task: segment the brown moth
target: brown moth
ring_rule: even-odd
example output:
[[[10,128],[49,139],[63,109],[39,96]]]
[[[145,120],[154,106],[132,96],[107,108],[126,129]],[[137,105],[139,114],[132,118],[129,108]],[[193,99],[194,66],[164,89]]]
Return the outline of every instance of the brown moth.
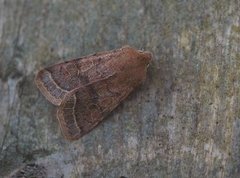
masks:
[[[74,140],[78,139],[98,125],[105,117],[108,114],[114,109],[137,87],[145,80],[147,68],[152,58],[151,53],[138,50],[128,46],[125,46],[120,49],[98,53],[80,58],[57,64],[43,69],[39,71],[35,79],[35,83],[43,95],[53,104],[58,106],[57,117],[59,121],[62,132],[66,139],[70,140]]]

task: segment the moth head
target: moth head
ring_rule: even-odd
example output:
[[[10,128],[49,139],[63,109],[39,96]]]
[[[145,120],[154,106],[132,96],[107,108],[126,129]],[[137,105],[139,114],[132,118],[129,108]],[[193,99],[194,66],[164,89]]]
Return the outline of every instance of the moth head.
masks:
[[[136,63],[140,65],[148,66],[150,62],[151,61],[153,56],[151,52],[148,51],[138,50],[129,46],[124,46],[122,49],[125,53],[129,55],[129,58],[127,59],[131,58],[134,65],[136,65]]]
[[[152,54],[150,52],[146,51],[138,50],[134,48],[128,46],[124,46],[126,47],[122,48],[123,52],[121,57],[120,60],[121,62],[118,63],[118,67],[121,73],[123,82],[127,83],[132,86],[137,86],[145,80],[146,76],[146,72],[150,62],[152,58]]]
[[[151,61],[153,56],[151,52],[147,51],[138,50],[140,60],[142,60],[142,64],[143,63],[148,66],[150,62]]]

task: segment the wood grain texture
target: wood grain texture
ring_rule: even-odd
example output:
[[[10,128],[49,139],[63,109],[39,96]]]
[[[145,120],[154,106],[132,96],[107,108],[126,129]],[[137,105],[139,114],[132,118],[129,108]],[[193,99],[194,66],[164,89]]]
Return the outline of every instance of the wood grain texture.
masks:
[[[59,106],[57,114],[61,129],[65,137],[70,140],[76,140],[93,129],[108,114],[115,108],[137,87],[145,80],[146,76],[147,68],[152,57],[151,52],[145,52],[126,46],[119,49],[92,55],[57,64],[46,68],[39,71],[35,79],[35,83],[47,100],[54,104]]]
[[[177,1],[101,0],[97,1],[75,0],[68,1],[64,0],[0,0],[0,177],[5,177],[15,170],[27,164],[33,163],[45,166],[47,176],[52,178],[67,177],[97,178],[106,177],[112,178],[121,177],[131,178],[162,177],[166,178],[179,177],[187,177],[200,178],[205,177],[238,178],[240,174],[240,58],[240,41],[239,0],[200,0]],[[149,67],[146,80],[137,92],[133,92],[129,98],[119,107],[115,109],[108,119],[76,142],[69,142],[63,138],[56,116],[56,108],[43,97],[34,83],[34,78],[41,67],[49,66],[63,60],[87,55],[99,51],[121,48],[126,43],[139,49],[148,50],[154,54],[154,59]]]
[[[27,164],[18,169],[14,171],[13,172],[8,178],[46,178],[47,176],[46,172],[46,168],[44,166],[35,164],[31,163],[33,164]]]

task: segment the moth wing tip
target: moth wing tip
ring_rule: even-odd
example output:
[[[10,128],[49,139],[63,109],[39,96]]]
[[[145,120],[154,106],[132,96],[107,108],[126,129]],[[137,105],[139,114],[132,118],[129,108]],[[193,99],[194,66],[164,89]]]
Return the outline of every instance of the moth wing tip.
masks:
[[[65,139],[69,141],[75,141],[79,139],[83,136],[80,129],[76,132],[73,135],[73,133],[69,131],[73,129],[75,130],[73,127],[72,129],[68,127],[64,117],[64,113],[62,109],[63,108],[58,108],[57,113],[57,118],[59,123],[60,129],[64,138]]]
[[[40,77],[40,74],[38,73],[35,78],[34,81],[35,84],[44,97],[51,103],[57,106],[59,106],[60,105],[62,101],[61,99],[57,99],[52,96],[47,90],[44,86],[44,85]]]

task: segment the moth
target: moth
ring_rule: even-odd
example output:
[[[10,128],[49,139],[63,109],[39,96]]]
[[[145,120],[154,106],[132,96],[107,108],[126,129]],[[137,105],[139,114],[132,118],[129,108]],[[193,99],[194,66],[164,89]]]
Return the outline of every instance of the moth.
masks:
[[[129,46],[125,46],[115,50],[102,52],[56,64],[41,70],[37,73],[35,80],[36,85],[47,100],[58,107],[57,112],[57,116],[61,130],[65,138],[69,140],[77,140],[95,127],[113,110],[135,89],[145,81],[147,69],[152,58],[151,52],[138,50]]]

